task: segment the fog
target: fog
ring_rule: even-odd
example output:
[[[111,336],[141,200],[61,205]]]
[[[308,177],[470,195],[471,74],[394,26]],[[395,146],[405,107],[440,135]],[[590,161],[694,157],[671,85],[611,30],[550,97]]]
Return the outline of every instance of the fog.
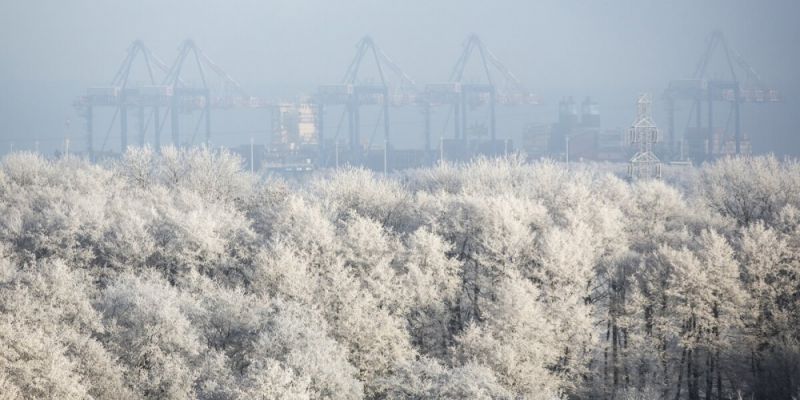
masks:
[[[355,42],[367,34],[419,84],[446,81],[468,34],[475,32],[520,80],[543,99],[543,106],[508,112],[517,117],[498,116],[499,137],[517,138],[520,126],[506,122],[514,118],[544,124],[557,120],[556,106],[560,98],[591,96],[600,103],[605,127],[624,127],[633,119],[636,95],[642,91],[660,95],[671,79],[691,77],[711,32],[719,28],[731,44],[768,84],[780,90],[785,101],[775,105],[746,105],[742,112],[743,129],[752,139],[755,153],[800,154],[799,115],[796,110],[800,85],[798,48],[800,4],[793,1],[617,1],[363,1],[163,1],[113,2],[78,0],[69,2],[51,1],[3,2],[0,9],[0,153],[11,148],[31,149],[38,140],[44,152],[58,148],[65,134],[82,144],[80,123],[70,103],[89,86],[108,84],[119,66],[131,41],[140,39],[169,64],[174,58],[181,40],[191,38],[250,93],[269,98],[292,98],[300,93],[313,94],[319,84],[339,82],[355,52]],[[397,126],[421,124],[418,111],[403,111],[395,119]],[[216,144],[234,145],[247,142],[246,135],[214,136]],[[403,131],[398,142],[420,147],[421,136]],[[224,122],[236,117],[218,117],[215,130],[225,132]],[[661,104],[656,104],[656,122],[665,127]]]
[[[0,1],[0,399],[298,399],[763,400],[800,398],[800,75],[798,1],[503,0],[69,1]]]

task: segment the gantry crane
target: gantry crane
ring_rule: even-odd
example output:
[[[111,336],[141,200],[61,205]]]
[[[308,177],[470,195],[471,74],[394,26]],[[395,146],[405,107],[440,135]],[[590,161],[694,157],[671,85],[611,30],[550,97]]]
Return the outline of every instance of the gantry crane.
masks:
[[[343,105],[347,116],[349,137],[348,141],[351,151],[358,152],[361,140],[360,125],[360,108],[365,105],[376,105],[381,107],[380,119],[383,123],[383,133],[385,142],[388,147],[391,143],[390,130],[390,106],[399,106],[412,104],[414,100],[415,82],[393,61],[377,46],[371,37],[365,36],[356,44],[357,52],[340,83],[320,86],[316,98],[319,116],[318,121],[318,131],[321,154],[324,154],[324,108],[329,105]],[[378,81],[372,82],[362,79],[359,75],[363,61],[371,56],[377,69]],[[340,123],[337,130],[334,140],[338,140]]]
[[[144,145],[146,134],[151,122],[155,133],[154,144],[157,149],[161,147],[161,132],[169,116],[173,144],[180,145],[180,135],[179,114],[201,110],[200,121],[204,122],[206,142],[210,137],[210,109],[215,108],[219,109],[236,108],[269,108],[273,105],[263,99],[247,95],[240,84],[215,63],[191,40],[186,40],[180,45],[178,55],[170,67],[149,50],[141,40],[136,40],[128,48],[125,59],[112,80],[110,86],[92,87],[73,104],[86,122],[87,142],[87,152],[90,159],[94,159],[94,108],[103,106],[116,108],[111,123],[106,133],[102,149],[119,117],[121,151],[124,152],[128,145],[128,114],[130,109],[138,110],[138,145]],[[131,69],[139,58],[143,61],[147,74],[147,84],[131,85]],[[200,76],[200,86],[189,85],[184,76],[184,66],[188,60],[193,60]],[[209,85],[207,68],[222,81],[222,89],[214,92]],[[148,108],[151,112],[146,116]],[[201,127],[198,123],[196,131]]]
[[[209,143],[211,132],[211,119],[210,115],[212,108],[219,109],[242,108],[271,108],[273,104],[263,99],[248,95],[239,83],[210,58],[191,40],[185,40],[179,48],[178,56],[164,78],[163,85],[172,88],[169,106],[170,122],[173,143],[177,146],[181,144],[179,113],[190,113],[196,110],[200,110],[199,120],[203,122],[205,129],[205,142]],[[200,85],[188,85],[182,77],[186,62],[192,63],[196,66],[200,79]],[[207,68],[215,74],[222,84],[220,90],[214,94],[209,84]]]
[[[730,104],[729,124],[732,117],[734,128],[735,154],[742,154],[742,139],[740,109],[742,103],[773,103],[782,101],[779,92],[765,83],[758,74],[743,58],[737,51],[730,47],[722,32],[716,30],[711,35],[704,53],[690,79],[672,80],[664,95],[669,116],[668,135],[669,153],[676,153],[676,134],[675,129],[676,101],[687,100],[693,102],[685,137],[690,140],[691,147],[690,152],[695,160],[710,159],[715,155],[724,152],[721,141],[717,144],[714,139],[715,103],[721,102]],[[724,79],[709,76],[709,66],[718,49],[722,50],[728,77]],[[693,116],[695,120],[695,128],[693,132],[687,132]],[[703,109],[706,104],[705,127],[703,125]]]
[[[538,97],[524,87],[520,81],[485,45],[477,35],[471,34],[465,42],[461,54],[452,71],[448,82],[428,84],[421,102],[426,109],[426,130],[425,134],[426,150],[430,148],[430,107],[449,104],[453,109],[455,138],[466,141],[466,130],[468,106],[489,105],[489,123],[488,130],[492,141],[496,141],[496,122],[495,109],[498,104],[508,105],[539,104]],[[476,51],[479,55],[485,82],[465,82],[464,72],[471,57]],[[499,79],[491,74],[493,69],[500,74]]]
[[[136,40],[128,47],[125,58],[109,86],[100,86],[87,89],[86,95],[79,98],[74,104],[80,116],[84,118],[86,126],[87,154],[90,159],[94,159],[94,115],[96,107],[114,107],[115,111],[110,125],[106,133],[106,140],[116,122],[119,117],[121,146],[123,150],[127,147],[128,139],[128,112],[130,108],[138,109],[139,142],[143,143],[149,121],[145,120],[145,108],[151,107],[156,118],[152,118],[158,136],[158,109],[160,104],[155,101],[159,94],[169,95],[168,90],[158,85],[156,76],[158,72],[164,73],[167,69],[166,64],[149,50],[141,40]],[[141,59],[147,72],[148,84],[137,87],[130,87],[131,70],[137,59]]]

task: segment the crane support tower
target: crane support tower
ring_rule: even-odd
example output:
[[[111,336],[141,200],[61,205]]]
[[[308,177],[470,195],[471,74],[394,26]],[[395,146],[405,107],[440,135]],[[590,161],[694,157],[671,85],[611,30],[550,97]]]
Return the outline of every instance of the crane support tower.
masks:
[[[637,117],[628,131],[628,141],[631,146],[638,146],[637,151],[630,161],[628,169],[629,177],[634,179],[661,178],[661,163],[657,156],[653,153],[653,147],[659,140],[659,132],[652,118],[652,102],[650,94],[642,94],[637,101]]]
[[[425,143],[430,143],[430,107],[438,105],[449,105],[453,106],[454,128],[454,135],[457,140],[467,141],[466,129],[468,106],[489,105],[489,117],[488,132],[492,141],[496,141],[496,120],[495,111],[498,104],[508,105],[539,104],[538,97],[526,89],[520,81],[498,58],[483,42],[476,34],[471,34],[466,40],[461,53],[451,73],[449,81],[444,83],[433,83],[426,86],[422,102],[426,119]],[[474,52],[480,56],[482,76],[485,82],[466,82],[464,75],[465,70]],[[500,74],[500,79],[492,74],[493,70]]]
[[[380,118],[383,123],[383,138],[386,145],[391,145],[390,128],[390,106],[400,106],[414,103],[415,82],[393,61],[378,47],[371,37],[365,36],[356,44],[357,52],[340,83],[319,86],[316,100],[319,114],[318,123],[318,130],[321,155],[325,155],[324,109],[330,105],[337,105],[344,106],[344,112],[347,116],[348,134],[348,143],[353,154],[357,153],[361,150],[360,111],[361,107],[367,105],[375,105],[381,107]],[[362,69],[363,63],[367,58],[372,58],[377,69],[378,78],[377,82],[361,79],[359,73]],[[333,139],[338,143],[338,129]]]
[[[128,147],[128,113],[133,110],[138,123],[137,145],[145,145],[147,132],[151,125],[154,131],[154,145],[158,150],[161,146],[161,132],[169,118],[174,145],[180,145],[179,114],[200,110],[201,114],[195,133],[204,125],[206,142],[210,139],[210,109],[215,108],[219,109],[242,108],[269,108],[274,106],[263,99],[247,95],[238,82],[218,66],[190,39],[181,44],[176,61],[170,66],[157,57],[141,40],[136,40],[129,46],[122,64],[109,85],[88,88],[85,95],[78,98],[73,105],[86,124],[87,154],[91,160],[95,160],[94,135],[94,125],[95,109],[99,107],[113,107],[115,111],[100,150],[102,152],[113,128],[119,119],[121,153]],[[184,75],[187,60],[193,60],[200,76],[201,86],[190,85]],[[132,72],[137,61],[142,59],[146,73],[146,81],[132,84],[134,80]],[[212,73],[222,82],[220,90],[213,92],[207,80]]]
[[[168,107],[173,144],[177,146],[181,145],[181,134],[179,120],[179,113],[191,113],[196,110],[200,111],[199,122],[191,139],[192,143],[201,125],[204,127],[205,141],[207,145],[211,135],[211,109],[254,108],[270,108],[274,105],[261,98],[249,96],[239,83],[209,57],[194,41],[187,39],[180,45],[178,55],[164,78],[163,85],[172,89]],[[191,85],[182,77],[187,62],[194,64],[200,79],[200,85]],[[212,91],[209,78],[212,72],[221,83],[213,87],[220,87],[216,92]]]
[[[138,122],[138,140],[142,145],[145,133],[152,120],[155,128],[157,139],[159,134],[158,115],[159,99],[152,94],[162,93],[166,94],[167,88],[158,85],[156,75],[160,70],[163,74],[168,68],[166,64],[148,49],[141,40],[136,40],[128,47],[125,58],[114,77],[108,86],[101,86],[91,87],[86,90],[86,95],[79,98],[75,101],[74,105],[80,117],[84,118],[86,130],[86,151],[90,160],[94,160],[95,155],[94,140],[94,122],[95,110],[100,107],[110,107],[115,109],[113,117],[104,139],[104,146],[118,118],[119,120],[121,150],[124,151],[128,144],[128,114],[130,109],[135,109]],[[143,61],[147,75],[147,84],[131,87],[130,82],[132,68],[139,58]],[[151,117],[154,113],[155,118],[145,119],[145,109],[151,109]]]
[[[669,86],[664,94],[669,120],[667,140],[668,145],[667,153],[671,155],[679,153],[676,146],[677,136],[675,123],[677,102],[688,99],[691,103],[686,131],[682,138],[689,144],[689,153],[692,158],[698,161],[713,159],[717,155],[743,152],[743,139],[740,111],[743,103],[774,103],[782,101],[779,91],[766,84],[759,75],[728,42],[723,33],[715,30],[710,36],[706,49],[691,78],[670,81]],[[728,104],[729,111],[725,131],[716,132],[715,118],[720,111],[716,103]],[[722,76],[717,73],[712,76],[709,67],[719,49],[723,55],[724,71]],[[733,125],[733,148],[726,149],[726,139],[732,121]]]

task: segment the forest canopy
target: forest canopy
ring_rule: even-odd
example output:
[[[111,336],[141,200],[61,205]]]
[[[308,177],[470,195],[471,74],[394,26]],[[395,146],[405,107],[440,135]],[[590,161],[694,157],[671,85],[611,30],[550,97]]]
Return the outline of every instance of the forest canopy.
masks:
[[[728,158],[684,170],[679,180],[629,182],[610,173],[546,161],[530,164],[514,157],[408,171],[387,178],[356,167],[323,172],[302,183],[249,174],[236,156],[221,150],[166,148],[158,153],[148,148],[131,149],[115,163],[98,165],[73,157],[49,160],[28,152],[9,155],[0,164],[0,398],[117,399],[468,399],[789,399],[800,396],[800,163],[767,156]]]

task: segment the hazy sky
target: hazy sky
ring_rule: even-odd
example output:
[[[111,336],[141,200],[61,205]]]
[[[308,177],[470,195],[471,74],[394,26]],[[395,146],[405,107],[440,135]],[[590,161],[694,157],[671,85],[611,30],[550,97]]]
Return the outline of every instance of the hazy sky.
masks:
[[[132,2],[91,0],[3,1],[0,8],[0,122],[4,125],[0,140],[34,134],[44,138],[57,121],[70,112],[69,99],[82,93],[83,86],[105,84],[112,78],[131,40],[143,39],[156,54],[171,62],[182,39],[193,38],[213,59],[248,88],[286,85],[312,89],[318,84],[339,81],[353,55],[355,42],[367,33],[418,82],[446,81],[466,36],[473,31],[532,89],[541,92],[550,104],[567,95],[584,96],[599,92],[601,98],[644,91],[661,92],[669,79],[691,75],[712,29],[724,30],[730,42],[765,80],[792,95],[800,85],[800,23],[800,1],[709,0],[649,1],[645,0],[593,1],[562,0],[544,1],[405,0],[401,1],[356,0],[230,1],[186,1],[143,0]],[[799,123],[796,110],[787,113],[781,129],[789,129]],[[799,144],[786,133],[784,144],[793,147]]]

